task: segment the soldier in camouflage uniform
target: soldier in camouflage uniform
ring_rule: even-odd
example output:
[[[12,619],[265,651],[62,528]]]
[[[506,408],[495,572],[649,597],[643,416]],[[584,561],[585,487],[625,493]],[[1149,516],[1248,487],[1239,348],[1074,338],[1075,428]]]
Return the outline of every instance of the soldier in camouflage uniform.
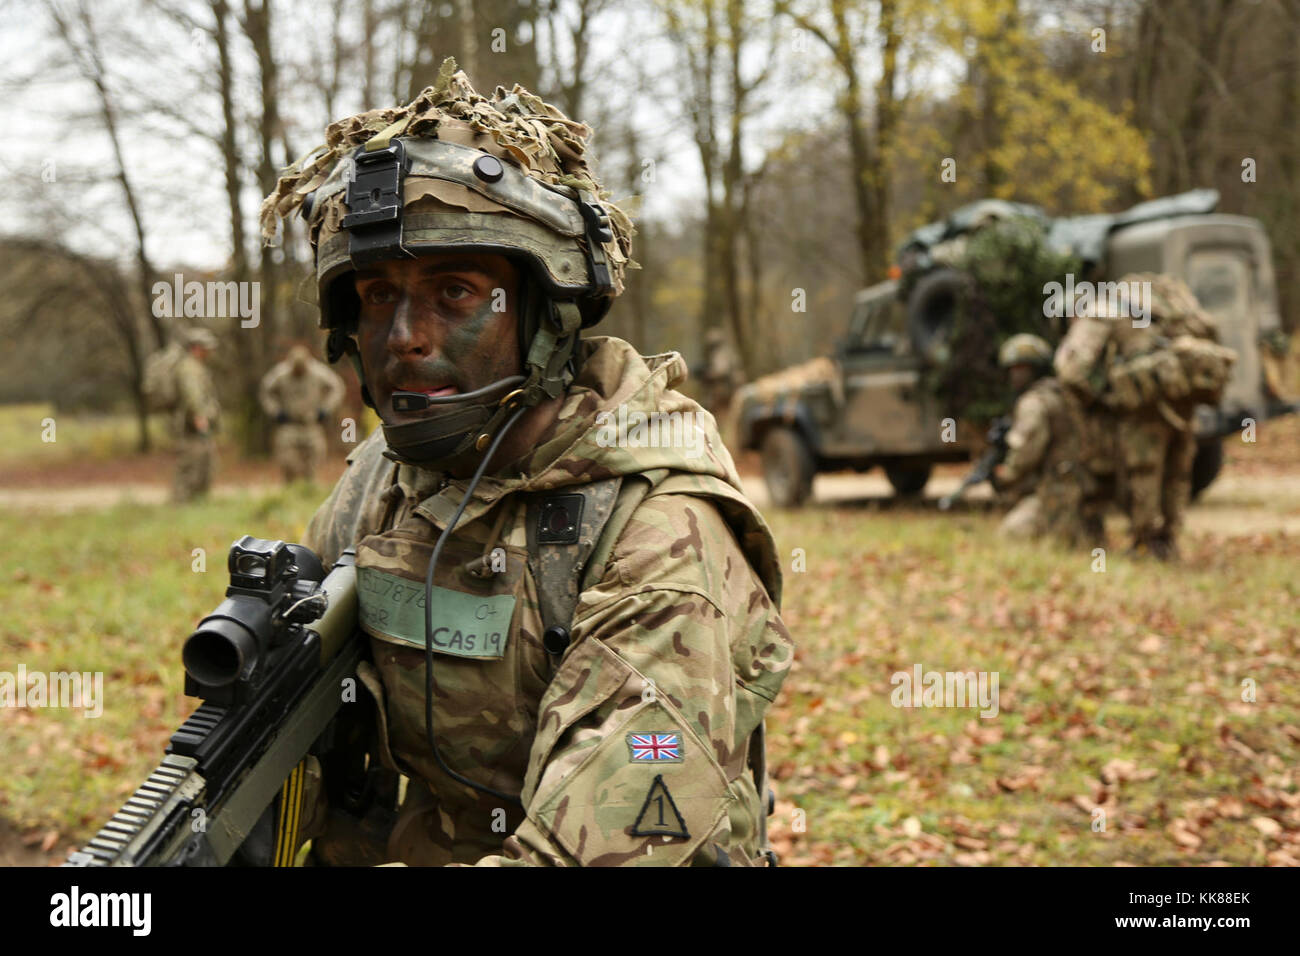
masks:
[[[289,170],[264,206],[264,234],[310,194],[307,214],[332,359],[348,354],[384,424],[350,456],[348,470],[310,523],[306,542],[329,565],[355,546],[360,614],[372,655],[358,675],[377,703],[376,763],[409,778],[405,799],[392,828],[351,827],[319,797],[308,801],[307,826],[316,862],[512,865],[760,865],[766,862],[763,717],[791,666],[792,641],[777,612],[782,578],[771,534],[745,494],[711,417],[677,390],[687,370],[677,353],[645,359],[618,338],[580,338],[621,290],[632,225],[601,193],[584,157],[587,130],[519,86],[482,98],[448,60],[436,83],[406,108],[365,113],[330,126],[325,151]],[[701,454],[632,430],[611,443],[613,424],[654,416],[693,416]],[[433,605],[425,619],[425,577],[431,573]]]
[[[995,484],[1003,496],[1015,504],[1000,525],[1000,533],[1008,537],[1028,539],[1050,535],[1074,545],[1084,534],[1079,519],[1082,494],[1077,472],[1076,411],[1070,407],[1073,401],[1055,378],[1048,375],[1053,355],[1050,346],[1038,336],[1023,334],[1010,337],[999,351],[999,364],[1006,369],[1018,397],[1012,412],[1012,426],[1007,435],[1007,455],[994,472]]]
[[[269,370],[260,385],[259,398],[263,410],[276,425],[272,451],[287,484],[299,479],[314,481],[317,467],[325,453],[327,445],[324,423],[338,406],[344,395],[344,385],[339,376],[313,357],[305,346],[299,345],[291,349],[286,358]]]
[[[698,375],[704,390],[704,404],[720,420],[726,417],[735,391],[743,381],[735,351],[728,344],[725,333],[719,329],[710,329],[705,335],[705,358]]]
[[[209,330],[195,327],[182,334],[186,350],[175,367],[177,403],[173,423],[178,455],[173,487],[173,500],[178,503],[184,503],[206,495],[211,486],[215,464],[214,435],[219,422],[220,407],[215,386],[207,366],[208,359],[217,346],[217,340]]]
[[[1172,276],[1134,273],[1119,280],[1122,288],[1139,290],[1150,311],[1143,319],[1139,300],[1117,310],[1100,304],[1076,319],[1057,353],[1055,364],[1059,377],[1087,407],[1088,433],[1098,437],[1110,432],[1115,496],[1129,516],[1134,552],[1168,560],[1177,556],[1176,538],[1191,496],[1191,472],[1196,450],[1193,415],[1197,402],[1216,402],[1231,366],[1234,353],[1216,344],[1217,332],[1212,316],[1203,311],[1186,285]]]

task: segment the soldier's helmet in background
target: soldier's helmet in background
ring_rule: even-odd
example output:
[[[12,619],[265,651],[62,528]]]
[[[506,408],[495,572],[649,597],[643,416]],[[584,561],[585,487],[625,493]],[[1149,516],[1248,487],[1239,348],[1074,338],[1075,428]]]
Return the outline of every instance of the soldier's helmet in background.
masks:
[[[999,351],[999,365],[1004,368],[1009,368],[1015,365],[1027,365],[1035,368],[1044,369],[1051,366],[1053,355],[1052,350],[1046,341],[1039,337],[1031,334],[1017,334],[1007,339],[1002,345]]]

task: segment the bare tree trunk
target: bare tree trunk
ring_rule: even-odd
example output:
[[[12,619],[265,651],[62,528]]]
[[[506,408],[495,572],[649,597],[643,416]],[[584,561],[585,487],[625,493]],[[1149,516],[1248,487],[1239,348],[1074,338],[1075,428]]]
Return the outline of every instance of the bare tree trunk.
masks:
[[[228,22],[231,12],[227,0],[211,0],[215,24],[214,36],[218,54],[218,78],[223,120],[220,142],[223,157],[228,213],[230,219],[232,279],[241,284],[250,281],[250,265],[247,253],[244,219],[240,199],[242,188],[242,162],[236,137],[237,126],[231,44]],[[239,380],[238,407],[231,416],[231,420],[248,421],[254,411],[249,404],[249,396],[256,395],[258,362],[255,336],[240,330],[232,336],[235,352],[236,374]]]
[[[691,118],[693,136],[700,159],[704,185],[705,213],[701,243],[701,259],[704,266],[702,303],[697,330],[702,346],[704,330],[716,324],[723,309],[723,296],[719,279],[720,275],[719,234],[722,227],[722,216],[717,193],[717,164],[718,152],[713,91],[716,74],[716,56],[719,39],[715,0],[704,0],[702,11],[704,19],[702,38],[690,35],[691,26],[684,19],[674,3],[665,4],[664,11],[669,35],[687,62],[689,88],[686,94],[686,106]]]
[[[753,198],[762,182],[766,166],[766,161],[764,167],[751,176],[746,177],[743,187],[740,213],[741,235],[746,253],[749,293],[745,311],[749,318],[749,330],[755,341],[771,342],[764,313],[762,293],[763,279],[763,253],[760,231],[755,220]],[[757,373],[760,367],[756,364],[745,368],[747,379]]]
[[[363,35],[361,39],[362,65],[362,110],[368,110],[376,107],[375,99],[376,93],[374,36],[378,26],[378,18],[375,11],[375,0],[363,0]]]
[[[853,193],[858,214],[857,231],[859,258],[860,282],[865,284],[873,271],[874,245],[874,221],[876,216],[871,187],[873,158],[861,113],[862,108],[859,81],[856,69],[851,67],[846,73],[847,85],[841,100],[841,110],[847,127],[852,165]]]
[[[870,270],[863,277],[864,283],[869,284],[886,278],[890,256],[890,161],[899,115],[899,106],[896,88],[898,52],[902,37],[897,27],[897,0],[880,0],[880,21],[882,60],[882,75],[877,88],[876,105],[876,132],[875,155],[871,170],[875,227],[872,231],[873,236]]]
[[[1300,227],[1296,224],[1300,215],[1300,153],[1300,0],[1286,0],[1287,29],[1285,48],[1292,51],[1283,72],[1278,127],[1289,137],[1290,147],[1281,153],[1282,181],[1291,185],[1287,201],[1292,214],[1287,217],[1292,239],[1300,238]],[[1293,336],[1300,335],[1300,242],[1293,241],[1288,247],[1274,246],[1278,267],[1277,271],[1283,327]]]
[[[588,62],[590,55],[590,30],[593,21],[605,6],[606,0],[577,0],[577,20],[571,23],[561,15],[558,1],[540,4],[539,11],[548,33],[551,60],[549,67],[553,83],[565,112],[572,118],[581,119],[588,79]],[[557,23],[562,26],[572,47],[572,61],[567,72],[563,67],[555,40]]]
[[[651,256],[652,244],[646,222],[639,222],[635,256],[643,268],[630,274],[627,280],[630,296],[630,307],[633,345],[639,350],[649,351],[648,327],[649,283],[653,273]],[[638,188],[642,174],[640,141],[635,126],[630,120],[623,125],[627,162],[625,177],[629,195],[643,192]]]
[[[142,455],[152,450],[147,403],[144,388],[145,366],[148,354],[142,347],[137,314],[131,303],[131,297],[116,269],[110,265],[82,260],[92,266],[89,270],[95,277],[95,290],[106,299],[107,312],[114,327],[118,331],[128,355],[131,371],[131,385],[138,437],[137,448]]]
[[[460,61],[460,65],[471,78],[478,75],[478,48],[473,0],[456,0]]]
[[[885,266],[882,237],[888,227],[877,204],[888,190],[888,175],[884,168],[885,158],[879,144],[872,150],[863,114],[864,106],[861,74],[858,68],[856,54],[859,45],[848,21],[848,0],[831,0],[830,9],[833,32],[829,33],[808,17],[793,10],[787,2],[777,3],[777,12],[789,17],[828,49],[844,77],[845,87],[837,103],[846,128],[850,155],[852,192],[857,213],[856,233],[859,265],[859,281],[864,284],[884,273]],[[894,14],[893,4],[887,1],[882,7],[882,28],[887,21],[891,26],[882,44],[887,58],[880,88],[892,91],[896,62],[897,38],[890,44]],[[891,112],[877,132],[892,133],[896,117]],[[883,6],[889,6],[888,16]]]
[[[697,97],[701,97],[702,125],[697,126],[697,142],[703,166],[707,201],[705,244],[705,285],[704,310],[699,328],[701,339],[706,328],[716,323],[723,311],[724,298],[721,284],[723,212],[715,188],[717,179],[716,166],[719,154],[713,92],[716,73],[716,55],[718,36],[714,0],[705,0],[706,29],[702,68],[697,78]]]
[[[242,26],[252,45],[258,63],[262,112],[258,129],[260,153],[257,169],[259,189],[265,195],[273,191],[279,174],[273,153],[279,132],[277,67],[272,44],[273,16],[271,0],[245,0]],[[249,372],[259,380],[269,366],[268,343],[274,340],[280,324],[280,270],[274,258],[274,249],[264,245],[260,249],[259,272],[262,304],[260,325],[256,328],[237,331],[248,336],[252,362]],[[257,410],[254,390],[244,396],[245,447],[249,452],[264,453],[269,449],[269,435],[263,418]]]
[[[740,71],[741,40],[745,25],[743,21],[743,0],[726,0],[729,104],[729,133],[728,153],[723,168],[722,226],[719,236],[719,252],[725,298],[727,320],[747,375],[756,367],[755,343],[748,327],[741,300],[738,240],[741,230],[740,215],[743,166],[742,139],[743,110],[746,93]]]
[[[589,39],[588,32],[591,22],[600,5],[596,0],[579,0],[579,19],[571,33],[574,52],[572,79],[566,94],[567,107],[572,117],[581,117],[587,79],[586,70],[589,52]]]
[[[130,348],[132,354],[148,352],[166,342],[167,334],[160,318],[152,310],[154,270],[147,252],[145,226],[133,185],[126,169],[116,105],[107,85],[104,65],[90,11],[84,0],[77,6],[77,14],[84,32],[84,45],[73,36],[71,26],[54,3],[47,0],[46,8],[60,36],[82,75],[95,88],[101,120],[109,139],[117,169],[115,174],[135,234],[136,282],[140,308],[146,312],[152,333],[152,343],[142,343],[133,338]],[[134,363],[137,418],[140,423],[139,450],[145,454],[151,447],[146,408],[143,395],[143,360]],[[136,327],[133,321],[130,328],[133,333]]]

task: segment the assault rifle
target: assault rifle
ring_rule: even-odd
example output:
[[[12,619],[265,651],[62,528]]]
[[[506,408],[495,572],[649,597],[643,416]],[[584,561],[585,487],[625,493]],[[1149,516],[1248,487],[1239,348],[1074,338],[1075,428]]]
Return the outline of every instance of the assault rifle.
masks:
[[[938,506],[941,511],[947,511],[970,487],[991,480],[995,467],[1005,458],[1007,450],[1006,439],[1012,424],[1011,416],[1001,416],[993,421],[986,435],[986,449],[959,486],[950,494],[940,499]]]
[[[354,676],[364,648],[357,629],[356,574],[352,552],[346,552],[327,578],[318,557],[304,546],[244,536],[232,545],[228,560],[230,583],[225,600],[201,622],[184,644],[185,693],[204,701],[172,736],[161,763],[83,850],[70,854],[67,866],[219,866],[233,863],[291,865],[301,816],[303,760],[313,748],[347,753],[334,738],[346,734],[341,708],[343,680]],[[283,790],[278,806],[272,800]]]

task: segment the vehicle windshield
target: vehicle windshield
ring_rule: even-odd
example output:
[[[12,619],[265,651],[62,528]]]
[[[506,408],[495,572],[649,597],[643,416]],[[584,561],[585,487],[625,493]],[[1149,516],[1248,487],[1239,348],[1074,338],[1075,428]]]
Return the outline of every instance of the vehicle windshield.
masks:
[[[1251,270],[1249,261],[1239,253],[1223,250],[1193,252],[1188,259],[1188,278],[1190,287],[1202,307],[1214,316],[1222,332],[1229,333],[1233,330],[1245,329],[1249,326],[1251,291]]]
[[[847,340],[848,349],[853,350],[886,348],[897,351],[904,341],[905,317],[902,305],[893,295],[859,304],[853,315]]]

